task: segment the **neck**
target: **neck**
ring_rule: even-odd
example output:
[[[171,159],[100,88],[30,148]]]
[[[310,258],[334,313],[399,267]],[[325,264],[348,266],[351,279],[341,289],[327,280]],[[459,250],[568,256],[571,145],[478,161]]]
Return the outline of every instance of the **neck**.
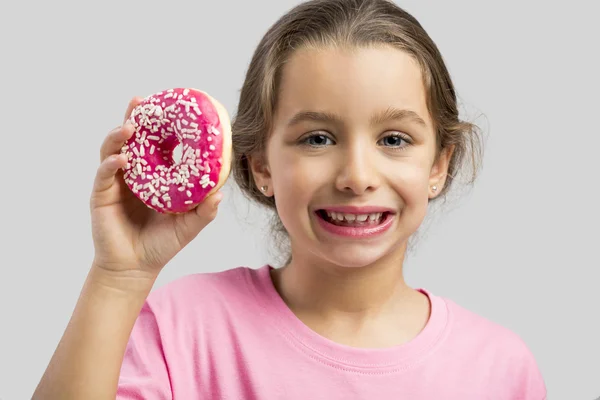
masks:
[[[403,263],[406,247],[404,246],[397,251],[371,265],[355,268],[350,268],[333,265],[326,265],[294,253],[290,264],[274,272],[273,279],[276,286],[281,295],[291,309],[298,313],[309,313],[324,316],[345,314],[360,317],[366,317],[380,314],[385,311],[392,309],[405,298],[415,291],[407,286],[403,277]]]
[[[359,347],[387,347],[407,342],[416,336],[424,327],[429,317],[429,302],[425,295],[407,286],[403,278],[402,264],[405,252],[405,246],[395,254],[385,258],[372,265],[355,268],[349,268],[332,265],[325,265],[293,254],[292,262],[285,267],[273,271],[272,280],[282,299],[301,321],[318,333],[336,342]]]

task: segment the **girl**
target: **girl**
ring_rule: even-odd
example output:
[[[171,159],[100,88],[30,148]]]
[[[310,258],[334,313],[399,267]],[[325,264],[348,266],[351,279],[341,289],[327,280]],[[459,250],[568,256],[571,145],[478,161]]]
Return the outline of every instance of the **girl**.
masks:
[[[104,143],[91,201],[95,257],[71,321],[33,397],[37,399],[297,399],[444,399],[545,400],[546,387],[530,351],[516,334],[424,289],[411,289],[403,279],[403,262],[409,238],[419,229],[430,203],[447,193],[464,159],[475,159],[478,141],[475,126],[459,119],[454,88],[440,53],[420,24],[410,15],[387,0],[311,0],[291,10],[268,30],[251,60],[233,125],[234,179],[249,197],[277,212],[281,230],[289,236],[290,254],[284,267],[236,268],[216,273],[201,273],[183,278],[150,292],[161,269],[215,217],[222,194],[216,193],[190,213],[179,216],[160,215],[145,207],[126,190],[119,171],[127,161],[117,153],[133,129],[127,124],[109,133]],[[132,99],[126,117],[141,99]]]

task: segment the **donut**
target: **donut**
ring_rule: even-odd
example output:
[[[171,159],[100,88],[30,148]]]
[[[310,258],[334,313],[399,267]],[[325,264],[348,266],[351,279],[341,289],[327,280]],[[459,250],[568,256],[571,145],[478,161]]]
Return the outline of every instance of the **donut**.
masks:
[[[194,208],[224,184],[230,172],[231,158],[231,124],[229,116],[223,105],[205,92],[191,88],[172,88],[151,95],[145,98],[132,111],[128,119],[135,128],[134,135],[121,147],[121,153],[127,155],[127,164],[123,169],[123,178],[130,191],[148,207],[160,213],[173,214],[184,213]]]

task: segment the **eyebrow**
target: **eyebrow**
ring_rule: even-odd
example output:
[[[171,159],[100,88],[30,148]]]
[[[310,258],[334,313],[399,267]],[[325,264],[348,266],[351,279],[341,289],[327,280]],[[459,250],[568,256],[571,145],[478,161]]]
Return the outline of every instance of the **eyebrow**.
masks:
[[[396,120],[410,120],[423,127],[427,127],[425,120],[420,115],[414,111],[405,109],[400,109],[393,107],[386,108],[387,109],[372,116],[369,123],[373,126],[387,121]],[[336,123],[341,124],[343,119],[337,114],[328,112],[310,111],[300,111],[291,118],[288,123],[289,127],[293,126],[305,121],[310,121]]]

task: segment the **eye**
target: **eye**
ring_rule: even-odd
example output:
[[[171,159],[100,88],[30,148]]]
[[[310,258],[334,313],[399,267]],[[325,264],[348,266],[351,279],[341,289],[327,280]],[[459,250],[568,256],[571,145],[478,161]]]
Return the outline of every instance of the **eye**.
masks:
[[[400,150],[411,144],[409,139],[406,135],[396,132],[384,137],[381,141],[382,145],[386,147],[390,147],[395,150]]]
[[[300,143],[305,144],[312,147],[320,147],[333,144],[333,141],[327,136],[323,134],[321,134],[315,133],[317,134],[312,134],[304,138]]]

